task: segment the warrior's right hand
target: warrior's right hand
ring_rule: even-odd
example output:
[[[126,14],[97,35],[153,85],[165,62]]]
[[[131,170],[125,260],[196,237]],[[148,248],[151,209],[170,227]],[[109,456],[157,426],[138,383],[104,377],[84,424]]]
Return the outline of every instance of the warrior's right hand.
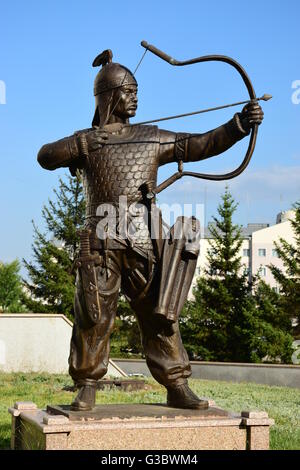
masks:
[[[89,132],[85,135],[88,146],[88,151],[91,152],[97,150],[103,146],[106,142],[108,138],[108,134],[105,130],[101,129],[95,129],[90,132]]]

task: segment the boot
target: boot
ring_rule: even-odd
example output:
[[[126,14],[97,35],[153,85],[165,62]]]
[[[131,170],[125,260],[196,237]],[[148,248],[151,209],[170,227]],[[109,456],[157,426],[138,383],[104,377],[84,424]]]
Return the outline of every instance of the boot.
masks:
[[[209,406],[208,401],[204,400],[200,400],[193,392],[189,387],[187,383],[167,387],[167,404],[169,407],[187,409],[207,409]]]
[[[93,409],[95,405],[96,395],[96,381],[87,379],[76,383],[79,390],[77,395],[75,399],[71,405],[71,410],[76,411],[89,411]]]

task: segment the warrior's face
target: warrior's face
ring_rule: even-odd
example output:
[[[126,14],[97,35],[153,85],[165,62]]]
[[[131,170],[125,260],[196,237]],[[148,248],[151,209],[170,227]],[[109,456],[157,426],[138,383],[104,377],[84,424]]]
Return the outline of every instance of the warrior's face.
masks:
[[[127,84],[116,90],[115,95],[115,103],[117,103],[113,112],[114,115],[123,120],[134,117],[136,113],[138,100],[137,95],[137,86],[133,84]]]

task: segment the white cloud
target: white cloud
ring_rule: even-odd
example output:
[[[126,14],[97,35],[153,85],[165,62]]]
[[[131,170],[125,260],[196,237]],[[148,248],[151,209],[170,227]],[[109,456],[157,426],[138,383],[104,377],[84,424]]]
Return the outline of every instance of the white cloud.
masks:
[[[262,168],[258,170],[246,170],[243,174],[236,178],[227,181],[231,192],[237,193],[241,196],[247,194],[253,200],[257,200],[263,198],[264,200],[276,197],[281,194],[296,199],[300,199],[300,166],[287,167],[275,165],[272,167],[266,168]],[[199,180],[186,177],[169,191],[169,196],[173,199],[175,195],[187,194],[195,196],[199,195],[203,196],[205,186],[207,196],[212,195],[219,191],[222,192],[226,184],[225,181],[219,182]]]
[[[281,211],[290,208],[293,203],[300,199],[300,166],[288,166],[275,165],[271,167],[256,169],[246,169],[244,173],[238,177],[231,180],[219,182],[201,180],[187,177],[174,185],[170,189],[158,196],[159,202],[178,203],[189,202],[193,204],[202,203],[206,204],[206,213],[209,219],[212,214],[216,214],[217,205],[220,203],[220,197],[224,192],[225,185],[228,184],[230,191],[235,199],[239,204],[237,214],[240,223],[255,222],[259,221],[274,222],[277,213]]]
[[[233,191],[237,191],[248,192],[252,200],[260,200],[262,197],[264,201],[281,195],[285,199],[291,199],[295,200],[300,198],[300,166],[287,167],[275,165],[270,168],[263,168],[259,170],[246,172],[239,178],[237,178],[229,184]]]

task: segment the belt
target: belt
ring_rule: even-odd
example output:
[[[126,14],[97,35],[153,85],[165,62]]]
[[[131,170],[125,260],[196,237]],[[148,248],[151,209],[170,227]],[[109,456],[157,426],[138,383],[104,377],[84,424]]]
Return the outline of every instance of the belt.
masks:
[[[105,216],[97,216],[96,214],[99,206],[108,205],[112,206],[116,210],[116,214],[118,217],[118,213],[119,201],[112,202],[110,201],[102,201],[98,203],[91,203],[86,205],[85,213],[85,217],[86,219],[91,218],[100,218]],[[140,204],[144,205],[144,204],[142,199],[139,199],[135,200],[127,200],[127,209],[133,204]]]
[[[92,251],[115,250],[124,250],[128,249],[133,251],[145,258],[152,258],[153,262],[155,262],[155,258],[153,250],[143,249],[139,246],[133,245],[135,244],[130,244],[129,240],[116,239],[112,239],[108,238],[105,240],[98,239],[93,237],[90,241],[90,247]]]

